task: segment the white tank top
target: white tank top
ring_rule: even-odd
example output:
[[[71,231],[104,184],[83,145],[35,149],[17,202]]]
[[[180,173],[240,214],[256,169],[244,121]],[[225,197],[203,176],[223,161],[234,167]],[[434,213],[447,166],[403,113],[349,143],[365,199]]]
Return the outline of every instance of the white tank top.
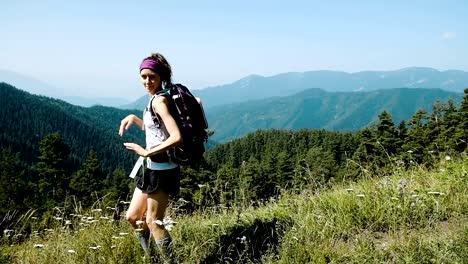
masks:
[[[151,98],[148,105],[144,111],[143,116],[143,125],[145,133],[146,139],[146,149],[149,150],[159,145],[167,139],[169,134],[162,120],[160,120],[160,124],[159,126],[153,121],[150,110],[151,104]],[[158,163],[154,162],[149,158],[147,158],[147,168],[154,170],[166,170],[171,169],[177,167],[177,164],[171,161],[162,163]],[[155,94],[152,98],[157,96]]]

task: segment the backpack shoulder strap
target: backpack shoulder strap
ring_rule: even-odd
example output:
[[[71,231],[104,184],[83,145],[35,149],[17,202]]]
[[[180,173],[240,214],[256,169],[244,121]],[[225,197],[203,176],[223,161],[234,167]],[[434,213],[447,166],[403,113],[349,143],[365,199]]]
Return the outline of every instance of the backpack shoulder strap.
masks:
[[[158,114],[154,112],[152,104],[155,97],[156,99],[157,95],[157,94],[153,96],[152,96],[149,103],[148,108],[150,109],[148,109],[151,115],[151,117],[154,123],[157,127],[159,127],[161,123],[160,120],[160,118]]]
[[[172,86],[168,88],[166,88],[158,92],[154,95],[151,98],[148,106],[153,122],[159,127],[161,123],[159,114],[155,113],[153,109],[152,104],[154,99],[159,96],[163,96],[167,98],[169,101],[170,97],[170,90]]]

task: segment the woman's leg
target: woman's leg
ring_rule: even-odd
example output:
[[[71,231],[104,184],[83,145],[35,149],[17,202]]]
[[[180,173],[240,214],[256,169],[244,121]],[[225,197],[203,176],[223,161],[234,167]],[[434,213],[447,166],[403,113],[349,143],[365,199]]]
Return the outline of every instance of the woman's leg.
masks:
[[[155,239],[156,243],[167,263],[175,263],[175,257],[173,251],[172,244],[172,240],[169,233],[162,224],[157,224],[156,221],[158,220],[162,222],[164,218],[165,213],[169,199],[169,195],[165,192],[159,190],[153,193],[148,194],[147,214],[146,218],[147,224],[151,231]]]
[[[127,211],[126,216],[127,221],[131,224],[134,229],[140,228],[144,230],[138,232],[137,235],[139,241],[145,253],[150,254],[149,249],[148,251],[149,246],[149,242],[150,232],[146,223],[145,219],[145,215],[147,204],[147,194],[142,193],[141,189],[135,188],[135,190],[131,202]],[[142,221],[138,224],[137,221]]]
[[[128,210],[127,208],[126,218],[132,226],[134,228],[143,228],[141,227],[143,226],[137,224],[137,221],[144,221],[145,217],[145,213],[147,208],[147,199],[148,195],[143,193],[140,189],[137,188],[136,187],[131,201]],[[146,227],[146,222],[143,222],[144,227]]]

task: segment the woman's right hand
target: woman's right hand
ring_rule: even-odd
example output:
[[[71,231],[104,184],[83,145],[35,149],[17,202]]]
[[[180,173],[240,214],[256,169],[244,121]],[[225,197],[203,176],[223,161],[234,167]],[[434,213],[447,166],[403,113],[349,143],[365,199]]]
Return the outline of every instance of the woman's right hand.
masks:
[[[123,119],[122,119],[119,130],[119,135],[122,136],[123,136],[124,132],[129,129],[131,125],[135,122],[136,116],[132,114],[129,115]]]

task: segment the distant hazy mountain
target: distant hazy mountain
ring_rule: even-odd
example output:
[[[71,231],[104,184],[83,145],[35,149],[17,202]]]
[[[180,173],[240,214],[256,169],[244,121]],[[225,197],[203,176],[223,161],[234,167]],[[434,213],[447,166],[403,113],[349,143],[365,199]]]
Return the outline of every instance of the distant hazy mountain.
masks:
[[[431,113],[433,103],[438,100],[445,104],[450,97],[457,102],[461,101],[463,94],[436,89],[410,88],[400,88],[398,89],[388,89],[366,92],[327,92],[321,89],[309,89],[291,96],[270,98],[209,108],[207,114],[210,129],[215,131],[212,139],[219,142],[241,137],[248,133],[259,129],[278,128],[296,129],[309,128],[318,128],[330,130],[356,130],[367,126],[376,121],[379,114],[385,110],[391,113],[396,126],[402,120],[409,120],[418,109],[425,109]]]
[[[101,105],[108,106],[114,106],[114,107],[129,103],[129,101],[125,99],[121,98],[90,98],[79,96],[69,96],[66,89],[60,89],[35,78],[24,75],[11,71],[4,70],[0,70],[0,82],[4,82],[19,88],[32,94],[41,95],[54,98],[63,100],[67,102],[75,105],[84,106]]]
[[[463,89],[468,87],[468,72],[456,70],[440,71],[430,68],[414,67],[391,71],[366,71],[354,73],[350,73],[335,71],[323,71],[295,72],[279,74],[274,76],[266,77],[255,75],[251,75],[230,84],[211,87],[199,90],[191,90],[194,94],[202,98],[205,109],[215,106],[267,98],[277,96],[288,96],[307,89],[314,88],[318,88],[328,91],[341,91],[345,92],[358,91],[370,91],[383,89],[400,88],[438,88],[448,91],[459,92],[463,92]],[[146,94],[134,102],[120,107],[126,109],[143,109],[148,102],[148,98]]]

